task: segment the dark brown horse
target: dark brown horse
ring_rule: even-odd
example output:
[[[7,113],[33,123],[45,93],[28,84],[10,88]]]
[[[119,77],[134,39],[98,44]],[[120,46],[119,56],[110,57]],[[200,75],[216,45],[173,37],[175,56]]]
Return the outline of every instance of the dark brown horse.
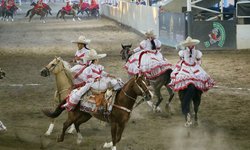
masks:
[[[3,12],[2,11],[3,15],[3,19],[7,21],[9,20],[9,17],[11,17],[11,20],[14,21],[14,17],[13,19],[14,14],[18,9],[19,8],[15,5],[13,6],[9,9],[6,8],[6,7],[2,10]]]
[[[75,4],[75,2],[72,6],[72,8],[70,12],[68,12],[65,10],[63,8],[58,11],[56,18],[59,18],[57,17],[62,18],[65,20],[63,21],[66,21],[65,16],[66,15],[73,15],[73,21],[75,21],[76,15],[76,11],[78,8],[78,4]],[[60,17],[59,16],[60,13]],[[79,19],[80,21],[80,18]]]
[[[48,12],[49,11],[45,8],[41,9],[37,9],[33,8],[29,10],[28,10],[25,17],[29,16],[29,23],[35,14],[38,15],[42,16],[40,18],[41,21],[42,19],[44,24],[46,21],[45,22],[45,17]],[[30,13],[30,17],[29,15]]]
[[[78,103],[78,105],[73,111],[69,112],[68,118],[66,122],[64,122],[62,134],[58,140],[60,142],[64,140],[64,137],[66,129],[73,123],[74,123],[78,134],[78,143],[81,141],[82,137],[80,133],[79,127],[82,123],[86,122],[93,116],[103,121],[109,122],[111,125],[112,142],[104,144],[104,147],[109,148],[113,147],[112,148],[112,150],[116,150],[116,145],[121,139],[122,134],[125,127],[125,125],[128,121],[130,117],[130,114],[132,110],[134,105],[136,102],[137,96],[143,96],[145,100],[150,100],[152,96],[150,90],[149,90],[145,81],[145,78],[141,76],[137,77],[135,77],[131,78],[117,94],[114,103],[113,108],[110,114],[107,118],[103,114],[97,113],[91,114],[86,112],[80,111],[80,107]],[[51,111],[45,110],[43,111],[45,115],[49,117],[54,118],[58,117],[64,109],[60,107],[66,102],[64,101],[58,106],[54,112],[49,112]]]
[[[151,86],[153,87],[155,95],[156,95],[158,100],[157,101],[155,105],[153,105],[153,108],[159,111],[160,111],[160,107],[159,106],[163,99],[161,92],[161,88],[164,86],[166,87],[170,97],[169,97],[168,101],[165,106],[165,108],[171,111],[171,105],[170,105],[172,100],[174,96],[172,89],[167,86],[170,82],[171,80],[170,75],[172,71],[173,70],[169,69],[168,70],[159,76],[153,79],[149,80]],[[132,54],[131,55],[130,50],[132,46],[132,44],[126,45],[121,44],[122,48],[122,51],[121,49],[120,53],[123,61],[124,59],[127,62],[129,58]]]
[[[186,89],[182,90],[181,90],[178,92],[181,103],[182,113],[184,114],[186,122],[185,125],[186,127],[190,127],[193,124],[192,119],[193,118],[192,113],[189,112],[192,111],[190,107],[193,106],[194,111],[195,115],[194,116],[194,125],[197,126],[198,124],[198,118],[197,113],[198,115],[198,110],[201,100],[201,96],[203,92],[195,87],[193,84],[189,84]],[[193,105],[192,105],[191,101],[192,102],[193,100]]]

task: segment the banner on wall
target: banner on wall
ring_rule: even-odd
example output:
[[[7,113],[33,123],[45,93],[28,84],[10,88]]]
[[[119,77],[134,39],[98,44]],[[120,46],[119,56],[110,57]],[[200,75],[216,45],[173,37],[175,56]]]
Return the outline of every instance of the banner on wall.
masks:
[[[212,22],[204,21],[196,21],[192,23],[192,38],[198,39],[201,41],[199,45],[197,47],[201,49],[236,49],[236,25],[234,21],[210,21]]]

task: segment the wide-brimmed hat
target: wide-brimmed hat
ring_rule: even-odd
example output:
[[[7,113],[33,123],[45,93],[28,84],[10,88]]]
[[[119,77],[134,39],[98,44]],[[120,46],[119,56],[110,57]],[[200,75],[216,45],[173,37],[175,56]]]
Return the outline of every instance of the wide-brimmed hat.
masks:
[[[74,41],[71,42],[73,43],[77,43],[88,44],[92,41],[89,39],[88,39],[84,36],[79,36],[78,40]]]
[[[185,47],[189,46],[193,46],[198,44],[201,42],[199,40],[195,39],[193,39],[189,36],[188,36],[185,41],[181,42],[180,45]]]
[[[149,31],[145,32],[145,36],[148,38],[155,38],[157,36],[155,35],[153,30],[147,30]]]
[[[107,56],[107,54],[98,54],[95,49],[91,49],[86,57],[83,58],[86,60],[93,60],[103,58]]]

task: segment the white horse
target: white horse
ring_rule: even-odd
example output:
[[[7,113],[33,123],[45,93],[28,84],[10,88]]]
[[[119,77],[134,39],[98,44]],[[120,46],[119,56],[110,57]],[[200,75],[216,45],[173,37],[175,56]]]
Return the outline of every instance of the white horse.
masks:
[[[55,93],[54,100],[60,103],[68,96],[72,89],[73,85],[73,77],[71,72],[70,71],[70,67],[71,67],[68,62],[64,61],[63,60],[62,58],[58,57],[57,57],[51,61],[48,65],[41,70],[41,76],[47,77],[48,76],[52,73],[55,75],[57,90]],[[51,135],[52,132],[54,127],[55,121],[53,118],[45,135]],[[73,123],[68,131],[68,133],[72,133],[73,132],[75,128]]]
[[[7,131],[6,125],[5,127],[4,125],[0,120],[0,132]]]

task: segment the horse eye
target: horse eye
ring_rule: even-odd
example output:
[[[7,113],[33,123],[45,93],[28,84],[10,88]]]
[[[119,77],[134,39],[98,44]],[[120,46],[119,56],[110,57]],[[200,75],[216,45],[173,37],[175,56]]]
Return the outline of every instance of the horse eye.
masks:
[[[50,65],[53,66],[55,66],[55,64]]]

